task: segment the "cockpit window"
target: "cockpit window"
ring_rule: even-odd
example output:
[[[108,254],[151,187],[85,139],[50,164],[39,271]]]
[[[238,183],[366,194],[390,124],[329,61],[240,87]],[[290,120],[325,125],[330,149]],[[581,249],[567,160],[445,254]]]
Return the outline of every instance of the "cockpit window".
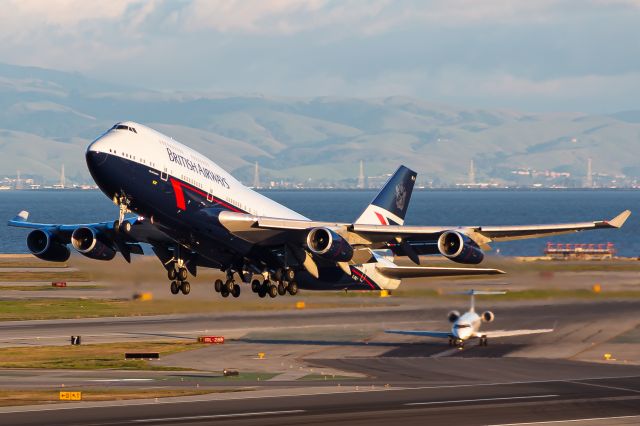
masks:
[[[120,124],[115,124],[112,129],[121,130],[127,130],[133,132],[137,134],[137,132],[135,128],[128,126]]]

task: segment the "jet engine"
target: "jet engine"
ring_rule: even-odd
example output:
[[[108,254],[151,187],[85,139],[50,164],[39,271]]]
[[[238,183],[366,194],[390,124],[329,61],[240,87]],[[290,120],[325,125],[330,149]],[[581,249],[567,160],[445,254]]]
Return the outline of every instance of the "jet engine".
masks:
[[[489,311],[486,311],[482,313],[481,317],[483,322],[491,322],[494,320],[495,316],[493,312]]]
[[[455,231],[447,231],[440,235],[437,243],[438,249],[442,255],[456,262],[466,264],[479,264],[484,259],[484,253],[472,239],[465,235]]]
[[[460,312],[455,310],[451,311],[447,315],[449,322],[454,323],[460,316]]]
[[[57,241],[54,236],[49,231],[41,229],[37,229],[30,232],[27,237],[27,246],[31,253],[37,257],[44,260],[48,261],[65,262],[70,256],[70,251],[66,245]]]
[[[347,262],[351,260],[353,256],[353,249],[349,243],[338,234],[330,229],[323,227],[319,227],[311,230],[307,236],[307,245],[309,249],[313,254],[330,261],[339,262]]]
[[[71,242],[74,248],[80,253],[90,258],[98,260],[110,260],[114,258],[116,253],[116,250],[102,240],[99,236],[96,230],[90,227],[81,227],[74,230],[71,237]]]

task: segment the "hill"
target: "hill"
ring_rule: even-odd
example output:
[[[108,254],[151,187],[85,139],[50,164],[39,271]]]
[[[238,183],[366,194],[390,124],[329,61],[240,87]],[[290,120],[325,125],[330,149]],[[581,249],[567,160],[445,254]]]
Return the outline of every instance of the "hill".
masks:
[[[287,178],[302,181],[310,178],[316,181],[355,180],[360,159],[365,161],[367,174],[372,176],[392,172],[400,162],[418,171],[422,180],[449,183],[466,181],[470,160],[474,160],[478,180],[512,180],[514,169],[532,169],[571,173],[575,181],[585,176],[587,159],[594,158],[594,171],[614,175],[640,176],[640,111],[628,111],[610,115],[591,115],[579,113],[553,113],[539,114],[438,105],[421,100],[403,97],[361,99],[328,97],[306,98],[283,98],[254,95],[229,95],[198,93],[163,93],[94,81],[81,75],[43,69],[0,64],[0,176],[14,175],[16,169],[52,181],[58,178],[60,164],[64,163],[70,180],[90,181],[83,154],[88,143],[115,122],[127,119],[147,124],[202,152],[243,180],[250,182],[255,161],[260,162],[263,180]]]

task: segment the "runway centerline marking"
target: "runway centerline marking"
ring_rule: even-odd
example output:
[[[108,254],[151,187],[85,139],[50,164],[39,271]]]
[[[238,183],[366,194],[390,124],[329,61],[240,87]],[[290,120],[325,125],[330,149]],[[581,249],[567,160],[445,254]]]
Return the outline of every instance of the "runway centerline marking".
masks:
[[[557,397],[560,395],[554,394],[547,395],[538,395],[524,396],[502,397],[487,398],[471,399],[459,400],[437,401],[420,402],[412,403],[406,403],[403,405],[410,406],[414,406],[433,405],[455,403],[479,402],[496,401],[516,400],[529,399],[550,398]]]
[[[194,416],[172,417],[149,419],[143,419],[131,420],[135,423],[145,423],[164,422],[181,421],[198,420],[222,418],[245,417],[257,416],[291,414],[302,413],[307,411],[305,410],[285,410],[281,411],[270,411],[260,412],[238,413],[211,415]]]
[[[603,385],[591,383],[587,383],[580,381],[574,380],[576,381],[565,381],[568,383],[583,385],[588,386],[604,388],[608,389],[624,391],[629,392],[636,393],[640,394],[640,391],[633,389],[626,388],[613,386]]]
[[[607,420],[626,419],[631,419],[640,418],[640,416],[636,415],[629,416],[622,416],[606,417],[590,418],[572,419],[562,420],[546,421],[532,422],[514,423],[510,423],[487,425],[490,426],[521,426],[532,425],[555,424],[569,423],[580,422],[591,422]]]

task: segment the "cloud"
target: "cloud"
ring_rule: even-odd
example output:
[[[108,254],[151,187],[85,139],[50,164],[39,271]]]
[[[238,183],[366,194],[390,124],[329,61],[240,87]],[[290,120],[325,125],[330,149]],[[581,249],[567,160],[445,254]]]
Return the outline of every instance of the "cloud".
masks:
[[[609,99],[611,104],[628,105],[635,90],[635,77],[640,70],[640,0],[539,0],[535,1],[475,0],[118,0],[102,1],[78,0],[0,0],[4,13],[0,15],[0,58],[5,62],[81,72],[103,80],[165,90],[260,92],[277,95],[420,96],[431,100],[513,105],[525,109],[542,105],[544,99],[591,99],[597,109],[597,95]],[[575,109],[580,103],[562,103],[563,107]],[[559,103],[548,103],[550,109]]]

